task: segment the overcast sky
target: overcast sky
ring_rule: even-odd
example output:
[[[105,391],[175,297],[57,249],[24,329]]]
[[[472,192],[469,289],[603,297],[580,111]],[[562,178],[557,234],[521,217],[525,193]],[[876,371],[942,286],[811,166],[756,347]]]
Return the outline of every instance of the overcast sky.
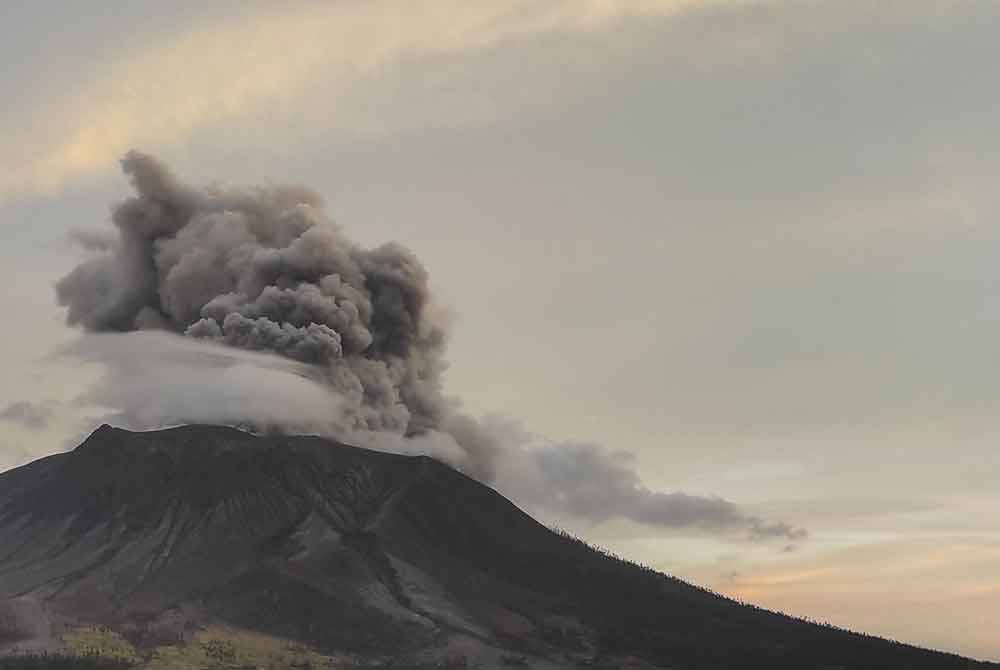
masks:
[[[94,380],[95,370],[52,354],[75,337],[54,302],[52,284],[78,261],[68,231],[107,224],[109,204],[129,193],[117,161],[131,147],[155,153],[191,182],[302,182],[322,193],[334,218],[365,245],[398,239],[424,259],[436,293],[454,315],[447,385],[473,414],[501,413],[554,440],[584,440],[631,452],[644,483],[655,490],[722,496],[752,513],[808,528],[809,538],[791,548],[616,522],[551,519],[621,553],[688,579],[771,607],[927,645],[1000,660],[1000,494],[1000,375],[1000,191],[994,182],[1000,169],[1000,5],[991,1],[643,0],[232,2],[135,3],[110,1],[0,4],[5,39],[0,44],[0,306],[6,316],[0,383],[0,469],[71,446],[91,426],[74,401]]]

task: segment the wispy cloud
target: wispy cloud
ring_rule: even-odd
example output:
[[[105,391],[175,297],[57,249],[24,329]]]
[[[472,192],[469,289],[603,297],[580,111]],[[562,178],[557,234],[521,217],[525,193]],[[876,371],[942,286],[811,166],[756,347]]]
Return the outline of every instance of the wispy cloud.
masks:
[[[0,161],[0,197],[55,190],[70,179],[113,169],[116,158],[132,147],[168,144],[203,126],[244,115],[263,101],[311,104],[316,97],[329,104],[343,88],[363,80],[381,67],[412,57],[461,53],[494,46],[505,41],[560,31],[577,32],[598,30],[624,17],[662,16],[708,5],[734,4],[742,0],[567,0],[497,2],[441,0],[431,3],[384,1],[328,3],[249,16],[238,21],[195,26],[136,53],[122,53],[112,62],[80,81],[55,83],[51,88],[65,91],[48,105],[49,113],[26,109],[35,130],[3,133],[16,139]],[[336,124],[336,104],[332,105],[330,122]]]
[[[0,421],[9,421],[30,429],[38,429],[45,428],[49,422],[53,412],[47,407],[40,404],[24,401],[20,401],[11,404],[0,410]]]

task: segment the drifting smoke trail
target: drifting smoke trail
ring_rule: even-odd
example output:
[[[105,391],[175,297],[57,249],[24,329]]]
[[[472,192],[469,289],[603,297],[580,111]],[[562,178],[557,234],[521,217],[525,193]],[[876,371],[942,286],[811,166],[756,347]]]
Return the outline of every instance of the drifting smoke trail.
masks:
[[[105,378],[86,398],[115,410],[113,420],[137,429],[180,423],[207,422],[328,435],[373,448],[434,455],[482,481],[491,482],[536,509],[597,521],[617,517],[668,527],[698,527],[718,531],[744,530],[753,538],[780,537],[800,540],[804,531],[744,514],[733,504],[721,499],[649,491],[632,468],[598,446],[543,443],[504,422],[478,421],[465,415],[442,393],[446,327],[429,294],[427,272],[413,253],[395,242],[367,250],[349,239],[325,214],[320,196],[301,187],[195,188],[182,183],[154,157],[132,151],[121,162],[137,193],[112,209],[117,235],[77,234],[78,242],[93,255],[55,285],[69,322],[97,334],[155,330],[161,334],[85,338],[69,353],[105,364]]]

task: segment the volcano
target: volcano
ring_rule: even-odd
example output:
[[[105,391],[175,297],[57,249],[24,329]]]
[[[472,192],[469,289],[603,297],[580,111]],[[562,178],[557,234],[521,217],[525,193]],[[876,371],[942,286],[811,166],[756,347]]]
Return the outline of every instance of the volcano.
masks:
[[[224,426],[190,426],[136,433],[103,425],[75,450],[44,458],[0,475],[0,657],[47,653],[108,660],[122,667],[219,667],[846,668],[947,668],[1000,667],[800,620],[737,602],[603,552],[535,521],[496,491],[431,458],[374,452],[315,437],[259,436]]]

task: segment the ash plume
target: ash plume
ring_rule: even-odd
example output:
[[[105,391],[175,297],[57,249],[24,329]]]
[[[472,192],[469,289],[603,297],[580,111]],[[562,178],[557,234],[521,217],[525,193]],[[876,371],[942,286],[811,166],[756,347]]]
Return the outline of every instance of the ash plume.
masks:
[[[393,241],[369,250],[354,242],[325,213],[321,197],[307,188],[287,186],[197,188],[181,182],[155,157],[132,151],[121,161],[136,193],[112,208],[113,233],[77,231],[74,239],[91,255],[56,284],[57,299],[67,310],[67,322],[91,332],[65,353],[104,365],[104,378],[83,399],[111,410],[110,421],[138,430],[195,422],[235,425],[261,431],[312,432],[377,449],[432,455],[538,509],[592,521],[621,518],[664,527],[748,532],[751,537],[801,538],[804,531],[742,514],[733,504],[720,499],[649,491],[633,468],[597,446],[535,444],[525,431],[510,430],[510,421],[480,421],[466,415],[443,392],[447,323],[430,295],[427,272],[414,253]]]
[[[370,431],[412,436],[447,431],[453,409],[442,393],[444,324],[430,302],[427,272],[412,252],[393,242],[368,250],[349,239],[325,214],[321,197],[303,187],[195,188],[182,183],[155,157],[132,151],[121,162],[137,193],[112,209],[117,239],[76,233],[97,255],[78,266],[55,285],[59,303],[68,308],[68,322],[94,332],[121,332],[157,329],[241,349],[271,353],[311,365],[311,374],[340,397],[337,426],[344,432]],[[466,440],[470,446],[462,463],[476,476],[490,478],[492,454],[472,451],[480,441]]]

